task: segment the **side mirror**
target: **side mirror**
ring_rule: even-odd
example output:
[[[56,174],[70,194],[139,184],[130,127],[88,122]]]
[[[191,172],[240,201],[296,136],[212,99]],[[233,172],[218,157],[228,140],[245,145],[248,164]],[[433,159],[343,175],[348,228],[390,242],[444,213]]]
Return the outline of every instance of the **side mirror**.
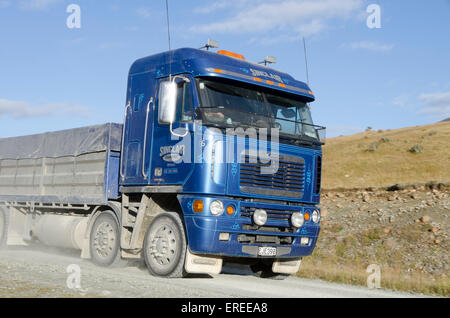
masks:
[[[158,118],[159,122],[163,123],[172,124],[175,120],[176,112],[177,90],[177,85],[174,81],[161,82],[160,86],[159,95]]]

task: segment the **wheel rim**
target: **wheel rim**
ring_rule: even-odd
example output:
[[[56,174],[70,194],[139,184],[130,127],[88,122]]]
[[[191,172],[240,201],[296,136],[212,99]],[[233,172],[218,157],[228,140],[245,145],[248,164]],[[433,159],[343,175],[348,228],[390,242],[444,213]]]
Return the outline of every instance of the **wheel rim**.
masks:
[[[116,234],[113,227],[110,223],[105,221],[100,224],[97,228],[94,237],[94,248],[97,254],[101,257],[105,258],[109,257],[114,250],[116,242]]]
[[[172,227],[166,224],[163,224],[156,229],[155,234],[151,240],[148,249],[149,254],[151,257],[152,261],[156,263],[161,266],[169,266],[173,264],[176,258],[177,246],[177,242],[175,232]]]

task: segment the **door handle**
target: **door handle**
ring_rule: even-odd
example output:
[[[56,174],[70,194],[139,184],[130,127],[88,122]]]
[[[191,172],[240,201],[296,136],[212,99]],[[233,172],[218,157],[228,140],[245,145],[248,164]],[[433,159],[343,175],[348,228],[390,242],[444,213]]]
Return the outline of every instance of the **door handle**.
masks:
[[[143,151],[142,158],[142,174],[146,180],[147,176],[147,175],[145,171],[145,162],[146,154],[145,156],[146,150],[147,131],[148,127],[148,120],[150,108],[150,104],[154,103],[153,102],[153,97],[151,97],[147,105],[146,114],[145,126],[144,131]]]
[[[128,113],[128,109],[131,108],[130,101],[129,101],[125,108],[124,116],[124,120],[122,136],[121,154],[120,171],[120,175],[122,179],[123,181],[125,177],[123,171],[124,150],[124,142],[126,130],[127,117]]]

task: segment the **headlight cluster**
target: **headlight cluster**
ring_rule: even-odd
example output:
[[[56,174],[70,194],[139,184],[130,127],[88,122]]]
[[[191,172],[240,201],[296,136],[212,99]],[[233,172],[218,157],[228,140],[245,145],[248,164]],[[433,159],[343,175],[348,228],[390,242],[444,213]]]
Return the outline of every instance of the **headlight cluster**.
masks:
[[[307,221],[311,220],[314,223],[318,223],[320,220],[320,214],[319,210],[314,210],[311,215],[309,211],[304,214],[299,212],[294,212],[291,217],[291,222],[292,226],[299,228],[300,227]]]
[[[300,212],[296,212],[292,213],[290,221],[293,227],[299,228],[304,225],[305,221],[309,221],[310,220],[314,223],[319,223],[320,219],[320,211],[316,209],[312,213],[309,211],[304,214]],[[253,215],[253,221],[256,225],[261,226],[265,225],[267,221],[268,217],[267,212],[261,209],[256,209]],[[222,215],[225,211],[225,207],[222,201],[218,200],[213,200],[210,204],[209,208],[212,215],[217,216]],[[228,206],[227,210],[227,214],[232,215],[234,212],[234,207]],[[195,212],[201,212],[196,210],[197,206],[194,203],[194,208]],[[199,209],[199,210],[203,210],[203,205]],[[201,201],[200,199],[196,201]]]

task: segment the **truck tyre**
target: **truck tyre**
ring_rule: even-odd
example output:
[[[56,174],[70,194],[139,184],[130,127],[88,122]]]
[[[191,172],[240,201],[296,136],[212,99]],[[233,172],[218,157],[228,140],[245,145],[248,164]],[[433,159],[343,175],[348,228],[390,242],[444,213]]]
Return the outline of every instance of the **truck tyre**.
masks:
[[[92,227],[90,235],[90,252],[92,261],[97,265],[105,267],[110,266],[115,266],[121,263],[120,252],[120,235],[119,226],[115,216],[112,212],[108,211],[101,213],[96,219]]]
[[[271,260],[260,260],[254,264],[253,263],[250,267],[253,273],[258,277],[262,278],[266,278],[276,280],[283,280],[290,276],[289,274],[285,274],[275,273],[272,271],[272,267],[273,261]]]
[[[184,265],[185,261],[187,245],[183,223],[178,213],[172,212],[167,213],[160,213],[155,217],[147,230],[144,240],[144,252],[143,254],[146,265],[151,275],[160,277],[179,278],[187,276]]]
[[[4,208],[0,207],[0,249],[6,248],[7,238],[8,220],[8,216],[6,210],[5,212]]]

